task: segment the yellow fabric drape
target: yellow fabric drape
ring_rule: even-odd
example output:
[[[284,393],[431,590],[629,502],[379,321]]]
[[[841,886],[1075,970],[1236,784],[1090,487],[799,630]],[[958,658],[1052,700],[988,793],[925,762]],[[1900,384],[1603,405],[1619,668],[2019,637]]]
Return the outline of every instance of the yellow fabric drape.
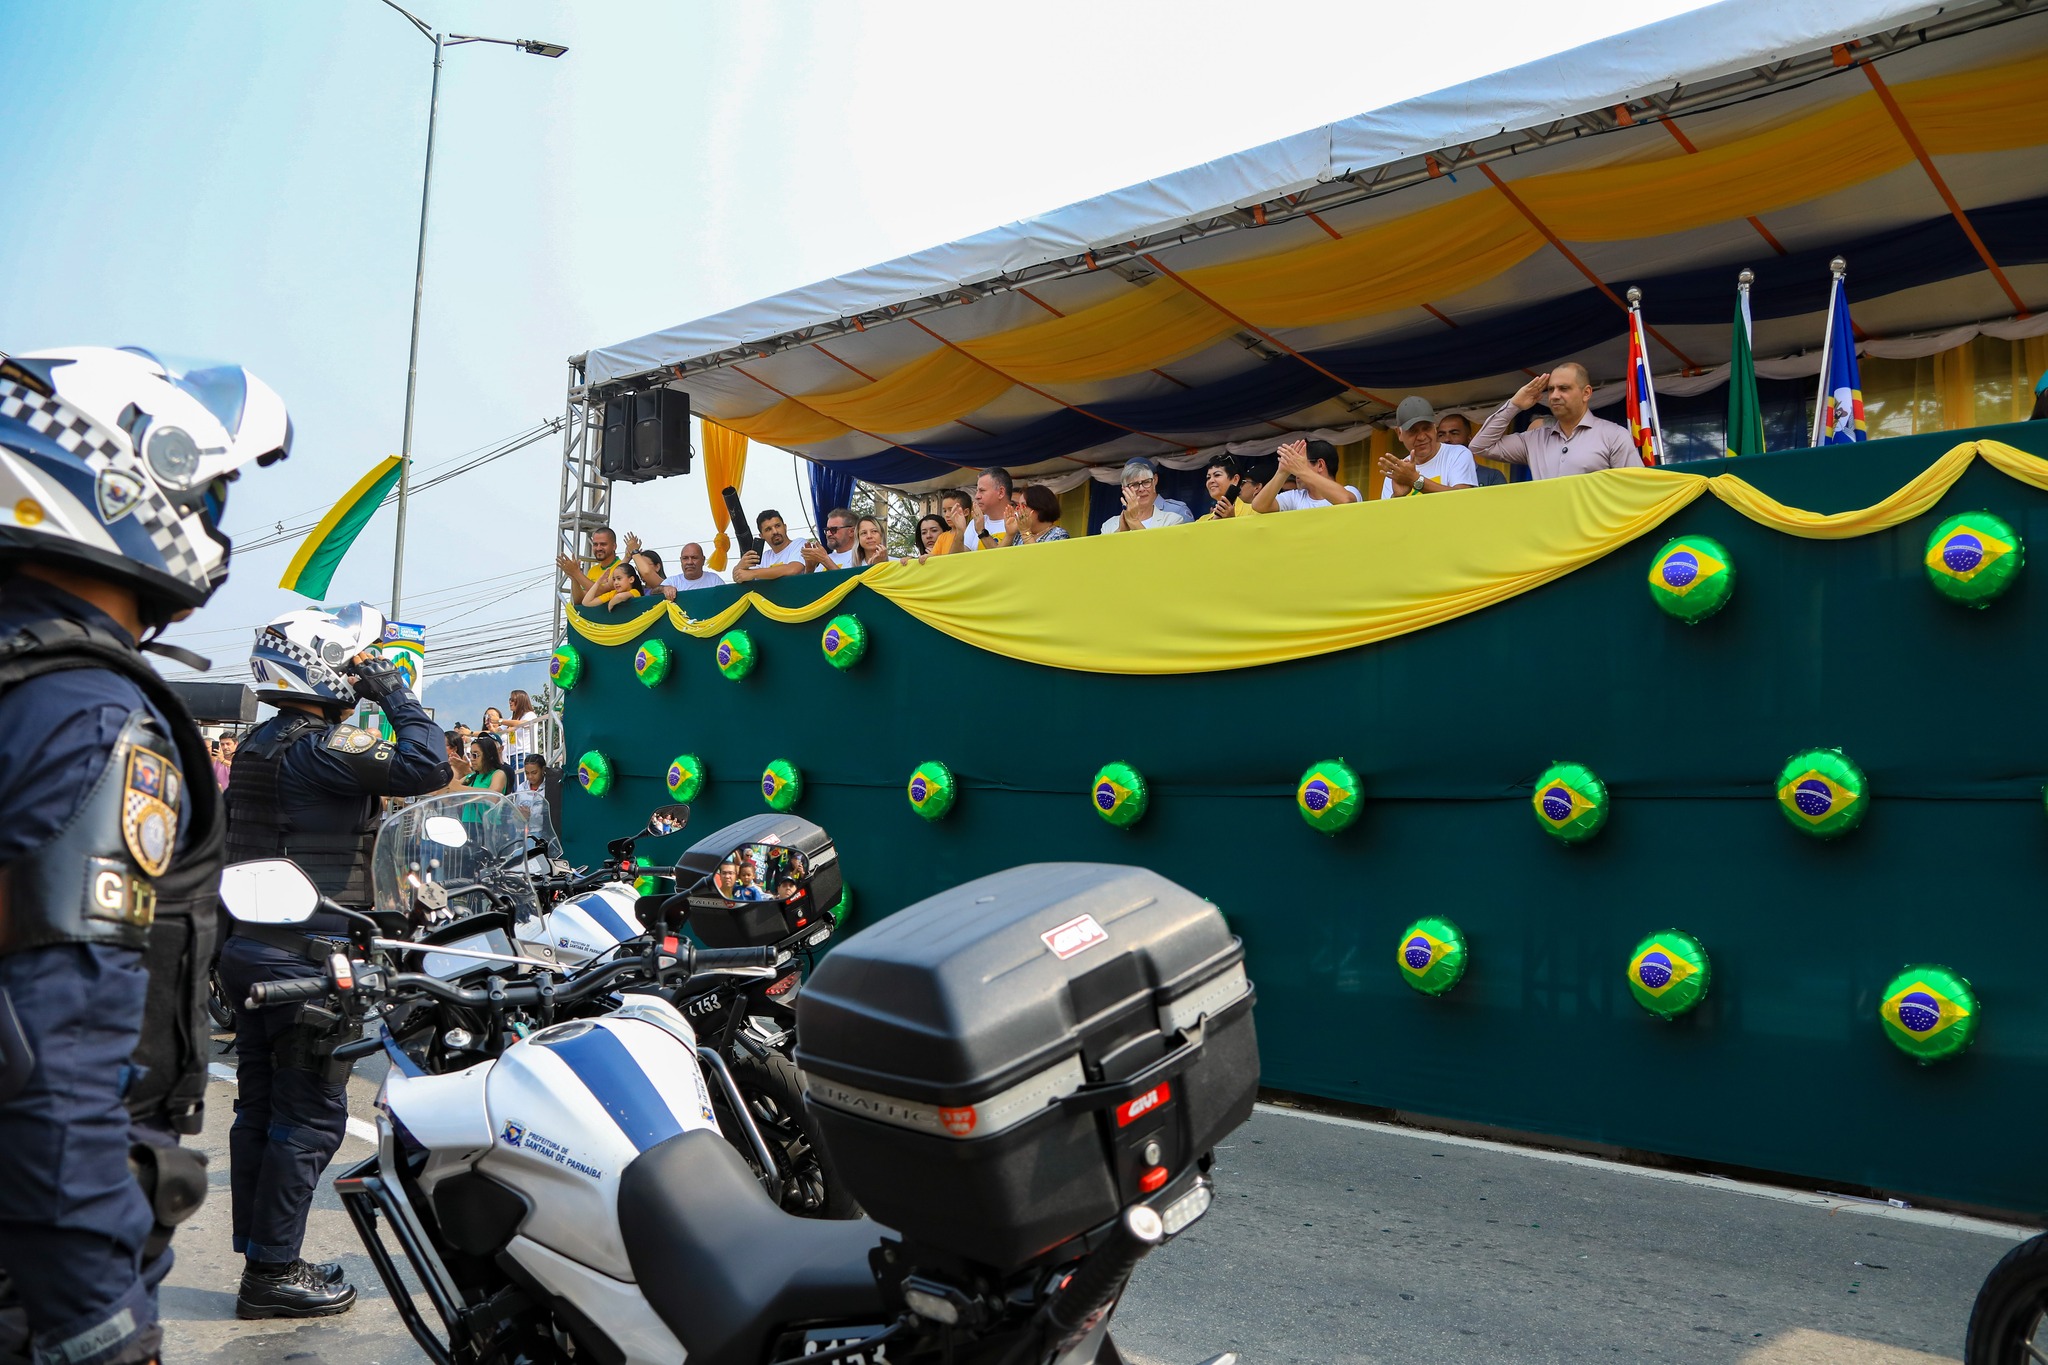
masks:
[[[2032,414],[2034,383],[2048,361],[2048,337],[2028,338],[2015,342],[1982,335],[1947,351],[1912,359],[1861,358],[1861,372],[1866,416],[1872,438],[1920,434],[2025,420]]]
[[[715,528],[714,543],[706,562],[710,570],[723,571],[726,567],[730,544],[728,510],[721,492],[726,486],[743,492],[748,437],[709,419],[701,419],[706,486]]]
[[[1866,535],[1898,526],[1932,507],[1976,457],[2032,487],[2048,490],[2048,460],[1996,441],[1959,443],[1901,488],[1869,507],[1825,515],[1788,507],[1733,474],[1703,475],[1672,467],[1612,470],[1443,497],[1362,503],[1281,516],[1242,518],[1131,535],[1090,537],[1067,547],[879,565],[843,580],[814,602],[782,608],[750,592],[709,620],[692,622],[677,604],[659,604],[625,622],[593,621],[572,610],[570,624],[581,637],[602,645],[626,645],[666,612],[677,630],[699,637],[715,636],[753,610],[781,623],[807,621],[829,613],[858,585],[882,596],[925,625],[994,653],[1062,669],[1127,674],[1173,674],[1253,667],[1334,652],[1440,624],[1559,578],[1645,535],[1708,491],[1748,518],[1787,534],[1823,540]],[[1277,591],[1279,584],[1299,584],[1304,564],[1313,565],[1314,592]]]
[[[1862,184],[1912,161],[1911,151],[1875,95],[1867,92],[1724,144],[1640,160],[1510,181],[1521,200],[1563,240],[1608,241],[1653,237],[1780,209]],[[1294,328],[1357,320],[1461,292],[1496,277],[1543,247],[1543,239],[1501,194],[1481,191],[1348,234],[1264,257],[1183,271],[1190,286],[1261,328]],[[956,344],[1004,373],[1033,384],[1082,383],[1137,373],[1199,348],[1233,330],[1230,321],[1165,280],[1069,315]],[[844,434],[849,425],[869,432],[908,433],[963,417],[1005,391],[1005,380],[954,351],[940,350],[867,385],[779,404],[727,425],[778,446],[815,444]],[[1951,155],[2040,147],[2048,135],[2048,55],[1899,85],[1892,91],[1930,154]]]

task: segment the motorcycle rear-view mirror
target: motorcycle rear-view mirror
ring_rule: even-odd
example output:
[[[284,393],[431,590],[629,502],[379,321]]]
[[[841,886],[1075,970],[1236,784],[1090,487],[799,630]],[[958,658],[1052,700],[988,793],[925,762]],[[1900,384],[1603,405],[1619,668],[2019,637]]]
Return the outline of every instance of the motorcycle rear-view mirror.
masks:
[[[422,823],[422,834],[429,841],[446,848],[461,848],[469,843],[469,835],[461,820],[447,816],[430,816]]]
[[[660,837],[680,832],[688,823],[691,808],[685,803],[673,803],[657,808],[650,816],[641,837]]]
[[[317,910],[320,897],[316,886],[296,864],[283,858],[236,863],[222,870],[219,895],[232,918],[243,923],[266,925],[292,925],[307,922]]]

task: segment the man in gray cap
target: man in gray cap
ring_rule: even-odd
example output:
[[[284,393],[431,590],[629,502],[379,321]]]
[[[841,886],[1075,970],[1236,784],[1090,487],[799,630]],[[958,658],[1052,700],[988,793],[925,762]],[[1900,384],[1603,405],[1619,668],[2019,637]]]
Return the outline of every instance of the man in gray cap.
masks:
[[[1100,528],[1102,534],[1177,525],[1187,521],[1186,517],[1158,505],[1158,481],[1156,468],[1147,460],[1135,458],[1127,462],[1122,471],[1121,480],[1122,512],[1119,516],[1106,519]]]
[[[1471,451],[1463,445],[1445,444],[1439,437],[1436,413],[1430,403],[1420,396],[1408,396],[1398,404],[1394,424],[1407,453],[1399,459],[1390,453],[1379,456],[1379,468],[1383,474],[1382,499],[1476,487],[1478,483],[1476,467]]]

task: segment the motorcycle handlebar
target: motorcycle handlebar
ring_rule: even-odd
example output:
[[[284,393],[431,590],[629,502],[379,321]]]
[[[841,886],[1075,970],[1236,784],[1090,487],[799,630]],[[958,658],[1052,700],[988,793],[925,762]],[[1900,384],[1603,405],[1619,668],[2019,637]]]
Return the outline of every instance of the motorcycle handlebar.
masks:
[[[304,978],[254,983],[249,990],[247,1007],[253,1009],[318,998],[330,992],[330,983],[323,977]]]

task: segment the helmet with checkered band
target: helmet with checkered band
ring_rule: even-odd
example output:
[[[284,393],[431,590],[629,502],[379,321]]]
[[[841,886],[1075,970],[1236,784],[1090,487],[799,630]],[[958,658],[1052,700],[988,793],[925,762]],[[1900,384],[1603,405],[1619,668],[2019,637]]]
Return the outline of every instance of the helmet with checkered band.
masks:
[[[358,696],[348,677],[352,660],[382,641],[387,620],[378,609],[359,602],[332,608],[304,608],[281,615],[256,633],[250,661],[258,698],[269,702],[292,701],[312,702],[325,708],[346,709],[355,705]]]
[[[229,484],[247,463],[269,464],[289,454],[292,426],[279,395],[238,366],[172,363],[142,350],[81,347],[0,356],[0,559],[64,563],[135,589],[145,624],[159,626],[204,603],[225,578],[232,544],[220,528]]]

